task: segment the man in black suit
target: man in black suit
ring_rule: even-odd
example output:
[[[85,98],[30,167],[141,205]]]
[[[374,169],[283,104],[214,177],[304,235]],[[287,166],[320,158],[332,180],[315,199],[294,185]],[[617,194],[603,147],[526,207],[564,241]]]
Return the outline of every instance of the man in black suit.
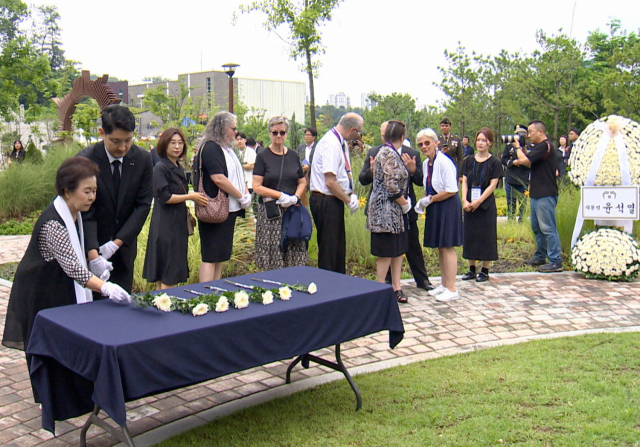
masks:
[[[427,291],[435,288],[430,282],[425,267],[422,249],[419,238],[419,233],[417,221],[418,217],[413,207],[409,212],[409,230],[408,234],[409,244],[409,248],[406,256],[413,276],[417,286]],[[416,204],[417,202],[413,184],[423,187],[423,173],[421,160],[418,152],[410,147],[403,145],[400,153],[405,166],[409,172],[411,181],[409,191],[411,203]],[[359,180],[362,185],[366,186],[373,182],[373,178],[371,167],[373,161],[382,145],[379,145],[372,148],[365,159],[364,165],[360,173]],[[381,124],[381,135],[384,144],[384,136],[388,121]],[[387,279],[390,284],[390,271],[387,275]],[[365,207],[365,213],[368,211]],[[370,197],[371,191],[368,192]]]
[[[134,264],[137,253],[137,238],[149,213],[152,199],[152,163],[150,153],[132,143],[135,120],[133,115],[128,108],[116,105],[111,105],[104,109],[101,118],[102,123],[99,132],[103,140],[84,149],[77,155],[88,158],[98,164],[100,172],[97,182],[98,188],[96,198],[89,211],[83,214],[85,245],[92,272],[97,275],[110,268],[108,260],[112,262],[113,269],[110,279],[130,293],[132,288]]]
[[[317,143],[317,132],[315,128],[305,128],[304,138],[305,142],[297,146],[297,152],[302,163],[303,171],[306,175],[309,171],[310,168],[311,154]]]

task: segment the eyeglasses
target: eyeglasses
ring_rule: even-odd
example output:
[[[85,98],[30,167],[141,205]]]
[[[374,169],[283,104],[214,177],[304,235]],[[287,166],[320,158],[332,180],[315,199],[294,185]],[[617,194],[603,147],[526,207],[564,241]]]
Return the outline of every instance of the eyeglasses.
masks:
[[[357,130],[356,128],[356,132],[357,132],[359,136],[362,136],[363,135],[363,131],[361,130]]]
[[[274,136],[282,136],[286,135],[287,132],[285,131],[273,131],[270,133]]]
[[[229,128],[235,132],[237,131],[237,127],[231,127]]]
[[[429,147],[432,143],[428,141],[424,142],[419,142],[417,143],[418,147]]]

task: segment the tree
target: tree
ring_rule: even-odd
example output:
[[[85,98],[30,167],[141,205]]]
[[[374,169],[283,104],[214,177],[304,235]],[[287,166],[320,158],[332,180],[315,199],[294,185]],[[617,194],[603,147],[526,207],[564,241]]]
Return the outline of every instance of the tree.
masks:
[[[458,47],[454,52],[444,51],[448,64],[447,68],[437,67],[444,77],[439,85],[435,83],[448,97],[443,104],[447,116],[460,131],[462,135],[468,133],[470,129],[480,128],[484,125],[487,97],[480,82],[480,62],[483,56],[477,56],[473,51],[470,57],[459,42]]]
[[[566,113],[568,123],[573,120],[572,116],[575,112],[584,114],[592,104],[588,97],[589,84],[586,70],[583,65],[585,53],[576,40],[570,38],[563,34],[549,37],[540,29],[535,35],[542,50],[537,50],[529,57],[517,64],[517,74],[515,79],[525,93],[530,95],[530,108],[531,118],[547,119],[553,119],[553,139],[557,142],[561,113]]]
[[[380,127],[383,122],[393,119],[398,119],[404,121],[407,126],[407,138],[413,137],[413,128],[412,124],[417,124],[422,122],[421,113],[416,111],[416,105],[415,100],[410,94],[406,93],[402,94],[394,92],[390,95],[382,96],[384,95],[373,94],[369,97],[376,105],[370,110],[363,112],[363,117],[365,122],[363,131],[371,140],[375,144],[381,144]]]
[[[85,139],[87,144],[90,144],[93,140],[98,138],[99,134],[97,123],[100,116],[100,108],[96,100],[92,98],[87,98],[76,105],[75,111],[72,117],[72,122],[75,129],[81,131],[83,136]]]
[[[50,5],[44,5],[36,7],[36,12],[40,19],[34,23],[33,41],[37,49],[48,57],[50,63],[50,67],[54,72],[62,68],[65,63],[64,51],[62,50],[60,38],[61,31],[58,22],[61,18],[56,6]]]
[[[304,59],[302,70],[308,74],[310,94],[310,126],[316,128],[314,79],[317,75],[317,71],[320,65],[319,61],[314,61],[312,57],[326,53],[321,41],[320,26],[331,20],[332,12],[343,0],[304,0],[295,2],[290,0],[263,0],[255,1],[249,5],[240,5],[240,13],[248,13],[254,11],[259,11],[264,13],[268,16],[263,24],[267,30],[275,32],[282,25],[287,25],[289,29],[289,41],[285,40],[290,46],[290,57],[294,60]],[[236,18],[234,13],[234,24]]]
[[[52,85],[47,79],[50,68],[46,56],[42,55],[19,27],[20,23],[28,17],[28,8],[23,2],[15,0],[4,0],[0,6],[0,116],[9,121],[21,103],[27,108],[38,100],[39,95],[51,91]]]

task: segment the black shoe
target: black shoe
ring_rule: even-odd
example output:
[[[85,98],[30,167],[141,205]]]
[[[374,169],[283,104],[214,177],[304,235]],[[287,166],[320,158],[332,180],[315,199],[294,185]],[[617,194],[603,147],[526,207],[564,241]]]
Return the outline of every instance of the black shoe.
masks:
[[[544,259],[540,259],[534,258],[533,259],[524,261],[524,264],[532,266],[540,266],[545,265],[546,261]]]
[[[404,294],[402,290],[397,290],[395,292],[398,303],[407,303],[408,301],[408,299]]]
[[[478,282],[484,282],[488,280],[489,279],[489,275],[483,272],[481,272],[477,274],[475,281]]]
[[[476,273],[472,271],[469,271],[463,275],[461,279],[466,281],[467,280],[471,280],[476,278]]]
[[[435,285],[434,287],[428,280],[424,282],[416,282],[416,287],[420,288],[427,291],[433,290],[435,289]]]
[[[560,263],[549,263],[542,266],[538,268],[538,272],[546,273],[557,272],[563,272],[562,263],[558,262]]]

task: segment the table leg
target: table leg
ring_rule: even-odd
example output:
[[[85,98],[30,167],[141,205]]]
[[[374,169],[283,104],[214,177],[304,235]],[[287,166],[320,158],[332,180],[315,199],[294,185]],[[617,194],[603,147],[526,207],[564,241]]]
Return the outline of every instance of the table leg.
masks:
[[[356,396],[357,401],[356,410],[357,411],[361,408],[362,404],[361,396],[357,386],[348,372],[342,361],[340,353],[341,346],[338,343],[335,347],[336,363],[331,362],[322,358],[309,354],[297,357],[288,368],[286,374],[286,383],[291,383],[290,375],[292,370],[301,361],[304,368],[309,368],[309,362],[312,361],[337,371],[342,372],[350,385]]]
[[[100,409],[96,404],[92,412],[81,430],[80,437],[80,447],[86,447],[86,434],[90,426],[94,424],[102,428],[120,441],[131,447],[136,447],[126,425],[119,429],[109,424],[98,417]]]

